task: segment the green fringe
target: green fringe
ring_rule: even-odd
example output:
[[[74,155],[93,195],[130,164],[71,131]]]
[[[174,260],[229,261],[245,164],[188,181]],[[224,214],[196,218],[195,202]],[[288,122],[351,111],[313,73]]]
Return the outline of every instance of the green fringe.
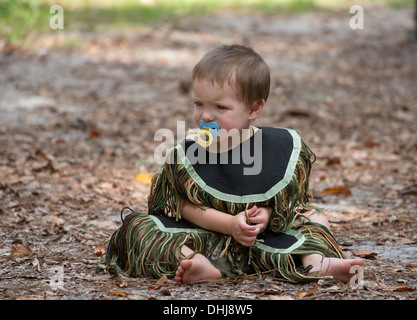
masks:
[[[160,278],[163,275],[173,277],[178,267],[178,261],[190,257],[184,257],[181,253],[181,246],[186,245],[194,248],[195,252],[206,252],[213,239],[213,233],[209,232],[205,233],[200,232],[180,233],[162,232],[151,217],[145,214],[137,213],[133,213],[126,216],[121,227],[115,232],[111,238],[106,255],[106,264],[109,271],[116,273],[121,273],[133,277],[147,276],[156,278]]]
[[[301,267],[301,260],[300,255],[316,253],[326,257],[345,258],[330,232],[322,225],[308,222],[293,228],[303,234],[305,238],[304,243],[290,253],[270,253],[254,246],[250,248],[239,245],[232,237],[208,231],[202,233],[202,228],[197,232],[172,233],[161,231],[150,216],[138,213],[133,213],[125,217],[123,224],[112,236],[106,255],[106,267],[108,272],[127,275],[133,277],[148,277],[159,278],[164,275],[173,278],[178,267],[179,261],[191,257],[184,257],[181,253],[181,246],[186,245],[204,255],[221,271],[224,277],[233,277],[256,273],[263,274],[293,282],[306,282],[316,280],[320,278],[318,273],[309,272],[308,268]]]
[[[294,227],[294,229],[300,232],[304,235],[305,239],[304,243],[290,253],[271,253],[252,246],[251,255],[251,261],[256,273],[265,273],[272,277],[283,278],[288,281],[293,282],[307,282],[316,280],[322,278],[318,272],[309,272],[308,268],[301,267],[301,259],[300,255],[307,254],[318,254],[324,257],[346,258],[329,230],[324,226],[316,223],[308,222]]]

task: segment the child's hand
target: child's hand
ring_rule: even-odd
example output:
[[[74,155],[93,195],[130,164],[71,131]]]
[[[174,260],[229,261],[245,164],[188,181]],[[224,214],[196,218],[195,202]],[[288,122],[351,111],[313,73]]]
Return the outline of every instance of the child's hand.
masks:
[[[253,225],[249,225],[247,222],[247,217],[245,211],[243,211],[233,217],[231,228],[231,234],[236,241],[244,246],[251,247],[255,242],[256,238],[259,233],[259,226]],[[249,217],[253,216],[257,209],[256,205],[254,207],[248,210]]]
[[[271,216],[272,210],[272,208],[268,207],[262,207],[258,208],[255,206],[253,207],[257,209],[254,213],[252,210],[250,215],[249,213],[249,218],[250,222],[252,225],[256,225],[259,229],[258,233],[262,233],[266,228],[268,225]]]
[[[234,222],[232,226],[232,230],[231,234],[237,242],[245,246],[252,246],[255,242],[257,235],[265,230],[268,225],[272,210],[271,208],[267,207],[257,207],[255,206],[247,211],[247,216],[245,211],[241,212],[234,217]],[[250,224],[248,224],[247,217],[249,217]]]

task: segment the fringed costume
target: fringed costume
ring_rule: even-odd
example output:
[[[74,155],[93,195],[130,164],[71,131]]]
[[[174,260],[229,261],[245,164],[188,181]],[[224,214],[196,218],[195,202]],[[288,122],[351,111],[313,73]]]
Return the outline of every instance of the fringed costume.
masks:
[[[148,276],[158,278],[163,275],[173,277],[181,259],[188,258],[181,255],[181,246],[186,245],[195,252],[203,254],[220,270],[225,277],[233,277],[248,274],[257,273],[280,278],[293,282],[311,281],[318,279],[319,275],[302,266],[300,255],[317,253],[325,257],[345,258],[343,254],[329,230],[325,226],[308,221],[308,214],[318,209],[309,205],[308,185],[311,166],[315,159],[314,155],[295,131],[290,129],[265,127],[259,129],[248,139],[236,147],[226,152],[212,154],[192,140],[185,140],[170,151],[164,166],[153,176],[148,205],[148,214],[134,212],[126,216],[121,227],[113,234],[108,247],[106,258],[107,267],[130,276]],[[181,218],[181,204],[185,200],[198,207],[210,207],[229,214],[235,215],[255,205],[259,207],[272,207],[272,213],[267,229],[260,234],[252,247],[245,247],[235,241],[232,236],[221,234],[200,228]]]

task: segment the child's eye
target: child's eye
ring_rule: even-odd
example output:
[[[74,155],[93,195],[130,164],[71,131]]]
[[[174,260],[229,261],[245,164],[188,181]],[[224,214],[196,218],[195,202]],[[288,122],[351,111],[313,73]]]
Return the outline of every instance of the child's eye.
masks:
[[[226,107],[221,105],[217,105],[217,107],[218,109],[223,110],[228,109]]]
[[[201,107],[202,105],[202,103],[196,101],[195,103],[194,101],[194,105],[197,107]]]

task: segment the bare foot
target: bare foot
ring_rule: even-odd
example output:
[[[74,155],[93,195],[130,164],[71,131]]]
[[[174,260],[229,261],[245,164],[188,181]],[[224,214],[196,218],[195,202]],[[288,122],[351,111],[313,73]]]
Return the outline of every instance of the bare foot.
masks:
[[[351,267],[355,265],[363,266],[364,262],[362,259],[347,259],[331,258],[323,257],[317,254],[313,254],[304,257],[303,262],[304,265],[312,265],[313,267],[309,272],[321,271],[320,276],[331,276],[335,279],[340,280],[347,283],[355,273],[353,271],[351,274]]]
[[[175,279],[178,284],[184,283],[182,284],[192,283],[201,280],[205,280],[220,279],[222,276],[220,271],[211,264],[207,258],[200,254],[196,254],[190,259],[182,260],[176,272]]]

